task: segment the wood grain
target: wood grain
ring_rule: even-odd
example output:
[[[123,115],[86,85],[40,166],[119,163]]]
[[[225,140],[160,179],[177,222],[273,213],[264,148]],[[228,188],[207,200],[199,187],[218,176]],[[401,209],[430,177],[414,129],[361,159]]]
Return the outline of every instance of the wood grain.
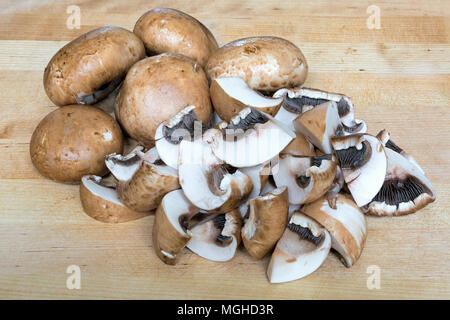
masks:
[[[416,0],[376,1],[381,11],[381,29],[368,29],[366,25],[368,1],[360,0],[340,2],[323,0],[249,1],[106,1],[29,1],[3,0],[0,6],[0,298],[75,299],[88,298],[215,299],[381,299],[450,298],[449,214],[450,210],[450,121],[449,108],[450,88],[449,1],[422,1]],[[352,97],[358,118],[366,119],[371,133],[387,128],[395,142],[412,154],[425,170],[438,194],[437,201],[416,214],[395,218],[368,218],[368,239],[361,258],[354,267],[347,269],[332,254],[318,271],[303,280],[271,286],[264,275],[270,257],[255,262],[241,247],[234,260],[227,263],[212,263],[185,250],[178,266],[165,266],[154,254],[151,244],[152,217],[118,225],[108,225],[95,221],[82,212],[77,186],[59,184],[42,178],[32,165],[28,153],[30,135],[40,120],[54,108],[42,88],[42,73],[49,59],[64,44],[88,30],[105,25],[116,25],[132,29],[137,18],[148,9],[161,6],[177,8],[197,17],[212,30],[221,44],[239,38],[254,35],[275,35],[288,38],[303,50],[311,70],[305,86],[344,93]],[[65,269],[72,264],[79,265],[82,273],[81,290],[67,290]],[[81,28],[72,30],[66,28],[67,6],[74,4],[81,8]],[[380,266],[382,288],[373,291],[367,288],[367,268],[372,265]]]

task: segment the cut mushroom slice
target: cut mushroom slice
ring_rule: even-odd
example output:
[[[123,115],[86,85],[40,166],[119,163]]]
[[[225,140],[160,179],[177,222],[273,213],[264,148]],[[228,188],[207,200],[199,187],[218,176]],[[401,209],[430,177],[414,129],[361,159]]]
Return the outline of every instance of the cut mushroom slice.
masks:
[[[134,210],[141,212],[143,212],[156,209],[164,195],[169,192],[180,188],[177,171],[169,166],[153,163],[143,160],[140,165],[129,181],[119,184],[118,189],[119,198],[125,205]]]
[[[228,212],[236,208],[246,200],[253,189],[253,185],[251,179],[241,171],[226,165],[213,154],[209,144],[201,139],[197,139],[193,141],[184,140],[180,143],[179,164],[179,182],[187,198],[195,205],[203,210],[210,212],[223,213]]]
[[[315,156],[316,154],[314,147],[306,138],[305,136],[299,133],[296,133],[296,138],[291,141],[280,153],[283,154],[288,154],[296,156]]]
[[[181,190],[176,190],[166,194],[163,198],[156,211],[153,226],[153,231],[152,235],[153,247],[157,255],[164,263],[172,265],[176,264],[178,255],[191,239],[191,232],[183,227],[184,221],[188,220],[193,216],[199,212],[198,208],[188,201]]]
[[[379,138],[382,142],[385,147],[390,149],[400,154],[410,161],[411,163],[415,165],[420,172],[424,175],[425,173],[424,171],[418,163],[412,156],[397,145],[392,141],[390,137],[390,134],[386,129],[382,130],[377,134],[377,138]]]
[[[224,214],[214,214],[214,218],[206,217],[207,221],[203,223],[200,221],[197,225],[190,229],[192,237],[191,241],[187,244],[187,248],[202,257],[209,260],[222,262],[231,260],[234,256],[237,248],[240,242],[240,234],[242,223],[240,213],[237,209]]]
[[[229,124],[225,123],[221,123],[218,129],[210,129],[205,134],[205,138],[210,145],[215,155],[224,162],[235,167],[251,167],[268,161],[276,156],[295,138],[295,134],[282,124],[270,116],[253,108],[245,108],[237,116],[233,118]]]
[[[429,204],[435,200],[436,196],[431,183],[419,169],[419,168],[401,154],[389,148],[385,148],[387,159],[387,169],[385,179],[380,190],[373,198],[363,209],[368,214],[380,216],[398,216],[413,213]]]
[[[220,117],[225,121],[229,122],[234,116],[247,107],[252,107],[273,116],[278,112],[283,102],[283,98],[275,98],[267,97],[249,87],[243,79],[238,77],[231,77],[227,78],[217,78],[211,81],[210,93],[214,108]]]
[[[132,151],[125,156],[120,155],[115,153],[107,155],[105,161],[106,166],[117,181],[121,182],[125,182],[130,180],[141,164],[142,160],[142,152],[144,148],[141,146],[136,146]]]
[[[241,233],[244,246],[250,255],[256,259],[262,259],[275,245],[283,233],[287,223],[289,206],[288,201],[287,187],[281,187],[250,201],[249,208],[249,215],[242,229]]]
[[[342,194],[338,194],[335,202],[336,208],[334,209],[329,206],[328,198],[324,197],[312,203],[306,205],[301,208],[301,212],[312,218],[326,228],[331,237],[331,247],[337,251],[341,260],[346,267],[351,267],[359,258],[362,252],[365,242],[367,234],[367,229],[365,217],[361,210],[356,204],[351,197]]]
[[[104,182],[100,176],[89,175],[82,178],[80,186],[80,197],[83,208],[86,214],[99,221],[109,223],[119,223],[138,219],[150,214],[152,212],[137,212],[130,209],[123,204],[118,198],[114,184]]]
[[[354,117],[354,108],[351,99],[347,96],[337,93],[326,92],[321,90],[308,88],[295,88],[291,89],[281,89],[274,93],[273,98],[284,97],[284,108],[290,112],[298,114],[305,112],[305,107],[314,107],[329,101],[333,101],[337,104],[339,116],[342,122],[348,126],[353,126],[355,120]]]
[[[155,137],[155,145],[159,155],[164,163],[172,168],[177,169],[178,167],[179,147],[180,143],[183,139],[189,139],[201,137],[204,129],[201,121],[199,120],[194,112],[195,106],[188,106],[167,121],[160,124],[156,130]]]
[[[307,137],[310,142],[326,154],[329,154],[333,151],[329,140],[336,135],[336,131],[341,123],[338,113],[338,109],[337,104],[333,101],[326,102],[310,110],[299,115],[293,122],[296,132],[300,133]]]
[[[298,212],[294,212],[281,238],[278,242],[272,255],[267,271],[268,280],[272,283],[281,283],[296,280],[307,276],[315,271],[320,267],[327,257],[331,247],[331,238],[326,229],[310,218]]]
[[[386,173],[387,162],[385,149],[381,141],[377,138],[368,134],[358,134],[341,137],[332,138],[332,144],[346,183],[349,190],[358,206],[361,207],[370,202],[378,192],[383,184]]]
[[[314,201],[324,195],[330,188],[335,178],[336,174],[337,166],[331,155],[318,156],[314,157],[297,157],[289,155],[280,156],[279,168],[273,175],[275,182],[278,187],[287,185],[289,194],[289,203],[295,205],[303,204]]]
[[[253,189],[248,198],[250,200],[255,198],[260,195],[261,191],[267,182],[270,174],[270,163],[268,162],[252,167],[244,167],[239,169],[250,178],[253,184]]]

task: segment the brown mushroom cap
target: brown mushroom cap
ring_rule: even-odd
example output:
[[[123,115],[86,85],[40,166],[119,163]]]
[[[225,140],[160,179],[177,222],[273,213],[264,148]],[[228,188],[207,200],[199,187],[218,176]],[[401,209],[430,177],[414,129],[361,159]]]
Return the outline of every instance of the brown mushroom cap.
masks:
[[[275,91],[283,87],[293,87],[302,85],[306,79],[308,68],[305,58],[299,48],[289,41],[281,38],[273,37],[252,37],[233,41],[222,47],[213,54],[206,65],[205,70],[210,80],[222,77],[242,77],[252,89],[270,91]]]
[[[90,106],[70,105],[56,109],[45,117],[37,126],[31,138],[30,145],[30,151],[31,159],[34,165],[42,175],[53,180],[69,183],[78,183],[84,175],[96,175],[101,176],[107,173],[105,162],[105,156],[112,153],[122,153],[123,147],[123,137],[120,127],[112,117],[100,109]]]
[[[119,84],[121,79],[135,62],[145,57],[145,49],[141,40],[133,33],[120,27],[108,26],[90,31],[67,44],[56,53],[49,62],[45,70],[43,80],[45,91],[52,102],[59,106],[71,104],[80,103],[84,97],[106,87],[112,82],[110,92]]]
[[[127,74],[116,100],[116,116],[123,127],[131,137],[148,147],[152,147],[154,143],[154,138],[157,127],[163,122],[174,116],[187,106],[192,105],[196,107],[194,113],[204,124],[208,124],[211,118],[212,108],[210,103],[208,82],[202,68],[191,59],[182,55],[171,53],[166,53],[160,55],[147,58],[136,63]]]
[[[147,12],[139,18],[134,28],[134,32],[144,43],[145,47],[149,53],[158,54],[169,52],[179,53],[191,58],[199,63],[200,65],[205,66],[211,54],[218,49],[218,45],[212,33],[202,23],[191,16],[178,10],[167,8],[157,8]]]

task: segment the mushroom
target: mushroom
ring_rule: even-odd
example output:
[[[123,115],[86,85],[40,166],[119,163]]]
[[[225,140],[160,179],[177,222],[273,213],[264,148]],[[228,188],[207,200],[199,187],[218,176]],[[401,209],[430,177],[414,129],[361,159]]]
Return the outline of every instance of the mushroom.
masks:
[[[305,136],[299,133],[295,133],[296,137],[279,153],[284,154],[288,154],[296,156],[315,156],[316,154],[314,147],[306,138]]]
[[[307,76],[308,68],[305,58],[299,48],[289,41],[278,37],[252,37],[236,40],[229,43],[217,50],[209,59],[205,69],[209,79],[213,80],[217,78],[234,77],[241,77],[253,89],[267,91],[275,91],[283,87],[290,87],[299,86],[303,84]]]
[[[267,271],[268,280],[272,283],[281,283],[296,280],[307,276],[317,270],[325,260],[331,247],[331,239],[329,234],[326,229],[321,226],[315,221],[299,212],[294,212],[281,238],[278,242],[272,255]]]
[[[175,190],[166,194],[163,198],[156,211],[153,226],[153,231],[152,235],[153,247],[158,257],[166,264],[173,265],[177,262],[178,255],[192,238],[191,232],[184,227],[186,221],[190,219],[199,212],[199,209],[189,202],[184,195],[182,190]]]
[[[287,187],[281,187],[254,199],[250,200],[249,207],[249,214],[241,231],[242,239],[244,246],[250,255],[256,259],[262,259],[275,245],[283,233],[287,223],[289,206],[288,201]]]
[[[103,176],[108,172],[104,162],[105,156],[111,153],[121,153],[123,149],[123,137],[120,127],[114,119],[103,111],[91,106],[71,105],[59,108],[48,114],[36,127],[30,141],[30,155],[33,164],[42,175],[53,180],[68,183],[79,183],[83,175],[94,175]]]
[[[204,130],[202,124],[198,119],[194,112],[196,106],[188,106],[182,110],[170,119],[160,124],[157,129],[155,135],[155,145],[162,160],[166,164],[174,169],[178,169],[179,146],[182,139],[185,138],[191,139],[201,137]]]
[[[290,155],[281,155],[278,169],[273,175],[275,182],[278,187],[283,186],[287,186],[289,195],[289,203],[295,205],[307,203],[314,201],[324,195],[330,188],[336,175],[337,166],[331,155],[318,156],[312,157],[298,157]]]
[[[267,97],[249,87],[243,79],[238,77],[231,77],[227,78],[219,78],[211,80],[210,91],[211,98],[215,110],[222,120],[229,122],[234,116],[247,107],[251,107],[273,116],[278,112],[283,102],[283,98],[275,98]]]
[[[150,214],[152,212],[137,212],[126,207],[118,198],[114,185],[105,184],[101,177],[93,175],[82,176],[80,187],[80,197],[83,209],[87,215],[99,221],[107,223],[120,223],[138,219]]]
[[[190,229],[191,235],[192,236],[191,241],[187,244],[187,248],[203,258],[213,261],[217,261],[221,262],[230,260],[234,257],[236,250],[240,243],[240,234],[242,222],[239,211],[236,209],[224,214],[207,214],[204,219]]]
[[[415,165],[420,172],[424,175],[425,173],[424,171],[418,163],[411,155],[394,143],[390,137],[390,134],[386,129],[382,130],[377,134],[377,138],[379,138],[382,142],[385,147],[391,149],[396,152],[399,153],[406,158],[413,164]]]
[[[303,134],[309,141],[323,152],[329,154],[333,151],[329,140],[336,135],[336,131],[341,123],[338,113],[337,105],[334,101],[330,101],[317,106],[310,110],[299,115],[293,122],[296,132]]]
[[[387,169],[383,184],[378,192],[368,204],[363,207],[364,211],[369,214],[379,216],[398,216],[413,213],[429,204],[436,199],[436,195],[430,182],[418,167],[404,156],[390,148],[385,148],[387,159]]]
[[[367,127],[364,121],[355,119],[354,116],[354,109],[353,104],[350,98],[344,95],[337,93],[326,92],[321,90],[315,89],[303,88],[297,87],[299,88],[287,89],[283,88],[274,93],[273,97],[284,97],[284,101],[283,105],[284,111],[280,113],[279,117],[283,118],[287,121],[291,121],[298,115],[314,107],[330,101],[336,102],[340,119],[342,123],[338,128],[341,135],[348,135],[354,133],[364,133],[367,131]]]
[[[178,171],[180,184],[187,198],[196,206],[201,209],[209,212],[222,213],[228,212],[236,208],[247,199],[253,188],[250,178],[239,170],[226,165],[213,154],[209,145],[202,139],[196,139],[192,141],[185,139],[180,142]]]
[[[58,106],[73,104],[93,104],[107,97],[121,82],[130,67],[136,62],[145,57],[145,49],[141,40],[133,33],[120,27],[108,26],[93,30],[80,36],[63,47],[51,58],[45,70],[43,80],[45,90],[50,100]]]
[[[336,209],[331,208],[327,198],[323,197],[312,203],[306,205],[301,208],[301,212],[312,218],[326,228],[331,237],[331,247],[336,250],[345,266],[350,268],[358,260],[362,252],[365,242],[367,234],[367,229],[365,217],[361,210],[349,195],[338,194],[335,201]]]
[[[156,129],[161,123],[173,117],[187,106],[192,105],[196,107],[194,112],[204,125],[208,125],[211,119],[212,109],[210,101],[208,81],[202,67],[190,59],[182,55],[171,53],[165,53],[160,55],[147,58],[138,62],[129,70],[116,99],[116,116],[120,124],[131,137],[148,148],[153,147]]]
[[[106,156],[105,163],[112,175],[119,183],[128,182],[133,176],[140,166],[143,160],[142,152],[144,148],[141,146],[137,146],[125,156],[115,153],[110,154]],[[159,157],[156,152],[156,158],[154,158],[152,162],[156,161]],[[154,147],[151,152],[155,152],[156,150]]]
[[[357,134],[341,137],[334,137],[331,141],[346,183],[355,201],[360,208],[371,201],[382,187],[386,173],[387,163],[385,149],[383,145],[379,139],[369,134]]]
[[[252,108],[245,108],[236,116],[228,124],[224,122],[219,125],[219,129],[209,129],[205,134],[205,138],[210,145],[215,155],[224,162],[235,167],[251,167],[268,161],[278,155],[292,140],[296,135],[288,129],[282,124],[268,115]]]
[[[201,66],[205,66],[208,59],[218,48],[216,40],[208,28],[196,19],[189,15],[178,10],[167,8],[157,8],[147,12],[139,18],[134,27],[134,33],[142,40],[149,55],[159,54],[167,52],[172,52],[185,55],[198,62]]]
[[[135,172],[129,180],[124,183],[119,183],[118,190],[119,199],[127,206],[132,209],[139,212],[145,212],[151,210],[156,209],[164,195],[169,192],[180,188],[180,185],[178,181],[178,174],[176,170],[163,164],[155,163],[143,159],[140,164],[139,168]]]
[[[248,198],[250,200],[260,195],[261,191],[264,187],[268,180],[271,171],[269,162],[255,166],[251,167],[246,167],[240,168],[240,171],[247,175],[251,180],[253,184],[253,188]]]

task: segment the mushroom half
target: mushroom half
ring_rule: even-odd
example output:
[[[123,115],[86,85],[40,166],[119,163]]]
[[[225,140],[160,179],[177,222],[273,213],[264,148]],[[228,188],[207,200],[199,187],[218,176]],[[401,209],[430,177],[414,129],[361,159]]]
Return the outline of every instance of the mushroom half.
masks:
[[[243,243],[249,254],[256,259],[262,259],[275,245],[283,233],[287,223],[289,206],[288,201],[287,187],[282,187],[249,201],[249,213],[241,232]]]
[[[283,102],[283,98],[275,98],[267,97],[255,90],[251,89],[243,79],[238,77],[230,77],[228,78],[219,78],[211,80],[210,93],[212,102],[215,110],[224,121],[230,121],[234,116],[247,107],[252,107],[273,116],[278,112]]]
[[[166,194],[163,198],[156,211],[153,226],[153,231],[152,235],[153,247],[157,255],[164,263],[172,265],[176,264],[178,255],[189,242],[192,236],[191,232],[184,227],[186,221],[190,219],[200,211],[184,196],[182,190],[175,190]]]
[[[195,205],[201,209],[210,212],[223,213],[228,212],[236,208],[246,200],[253,189],[253,185],[249,177],[239,170],[226,165],[214,155],[208,143],[199,138],[193,141],[184,140],[180,142],[178,171],[180,184],[187,198]]]
[[[118,198],[114,184],[105,184],[101,177],[92,175],[87,175],[82,178],[80,186],[80,196],[83,209],[87,215],[99,221],[109,223],[119,223],[138,219],[150,214],[150,212],[137,212],[125,206]]]
[[[337,167],[336,162],[332,160],[332,155],[328,155],[311,157],[298,157],[290,155],[281,155],[280,157],[278,170],[273,170],[273,177],[275,182],[278,187],[287,185],[289,194],[289,203],[295,205],[311,202],[323,196],[330,188],[335,178]]]
[[[228,123],[223,122],[219,125],[219,129],[210,129],[205,133],[205,137],[217,157],[226,163],[235,167],[251,167],[268,161],[276,156],[295,138],[295,134],[282,124],[269,115],[257,110],[253,108],[244,109]]]
[[[361,210],[351,198],[349,195],[338,194],[335,200],[335,209],[330,207],[328,199],[324,197],[312,203],[306,205],[301,208],[301,212],[312,218],[326,228],[331,237],[331,247],[337,251],[341,260],[346,267],[351,267],[359,258],[362,252],[365,242],[367,234],[367,229],[365,217]]]
[[[371,201],[382,187],[386,173],[387,163],[385,149],[381,141],[377,138],[368,134],[357,134],[348,136],[332,138],[331,142],[348,188],[358,206],[362,207]]]
[[[188,106],[167,121],[160,124],[156,130],[155,137],[155,144],[157,151],[164,163],[177,170],[178,166],[179,149],[180,143],[184,138],[190,139],[197,138],[195,135],[201,136],[203,132],[203,126],[201,121],[199,120],[194,112],[195,106]]]
[[[234,257],[236,250],[240,243],[240,234],[242,223],[241,217],[239,211],[236,209],[224,214],[208,214],[204,215],[205,222],[201,221],[190,229],[192,237],[191,241],[187,244],[187,248],[203,258],[213,261],[217,261],[221,262],[230,260]]]
[[[312,273],[320,267],[327,257],[331,247],[331,238],[326,229],[310,218],[297,211],[298,212],[294,212],[281,238],[278,242],[272,255],[267,271],[268,280],[272,283],[278,283],[296,280],[304,277]]]
[[[362,208],[368,214],[380,216],[398,216],[413,213],[437,199],[431,183],[417,166],[401,154],[387,147],[385,149],[387,157],[387,169],[385,178],[381,188],[369,203]]]

